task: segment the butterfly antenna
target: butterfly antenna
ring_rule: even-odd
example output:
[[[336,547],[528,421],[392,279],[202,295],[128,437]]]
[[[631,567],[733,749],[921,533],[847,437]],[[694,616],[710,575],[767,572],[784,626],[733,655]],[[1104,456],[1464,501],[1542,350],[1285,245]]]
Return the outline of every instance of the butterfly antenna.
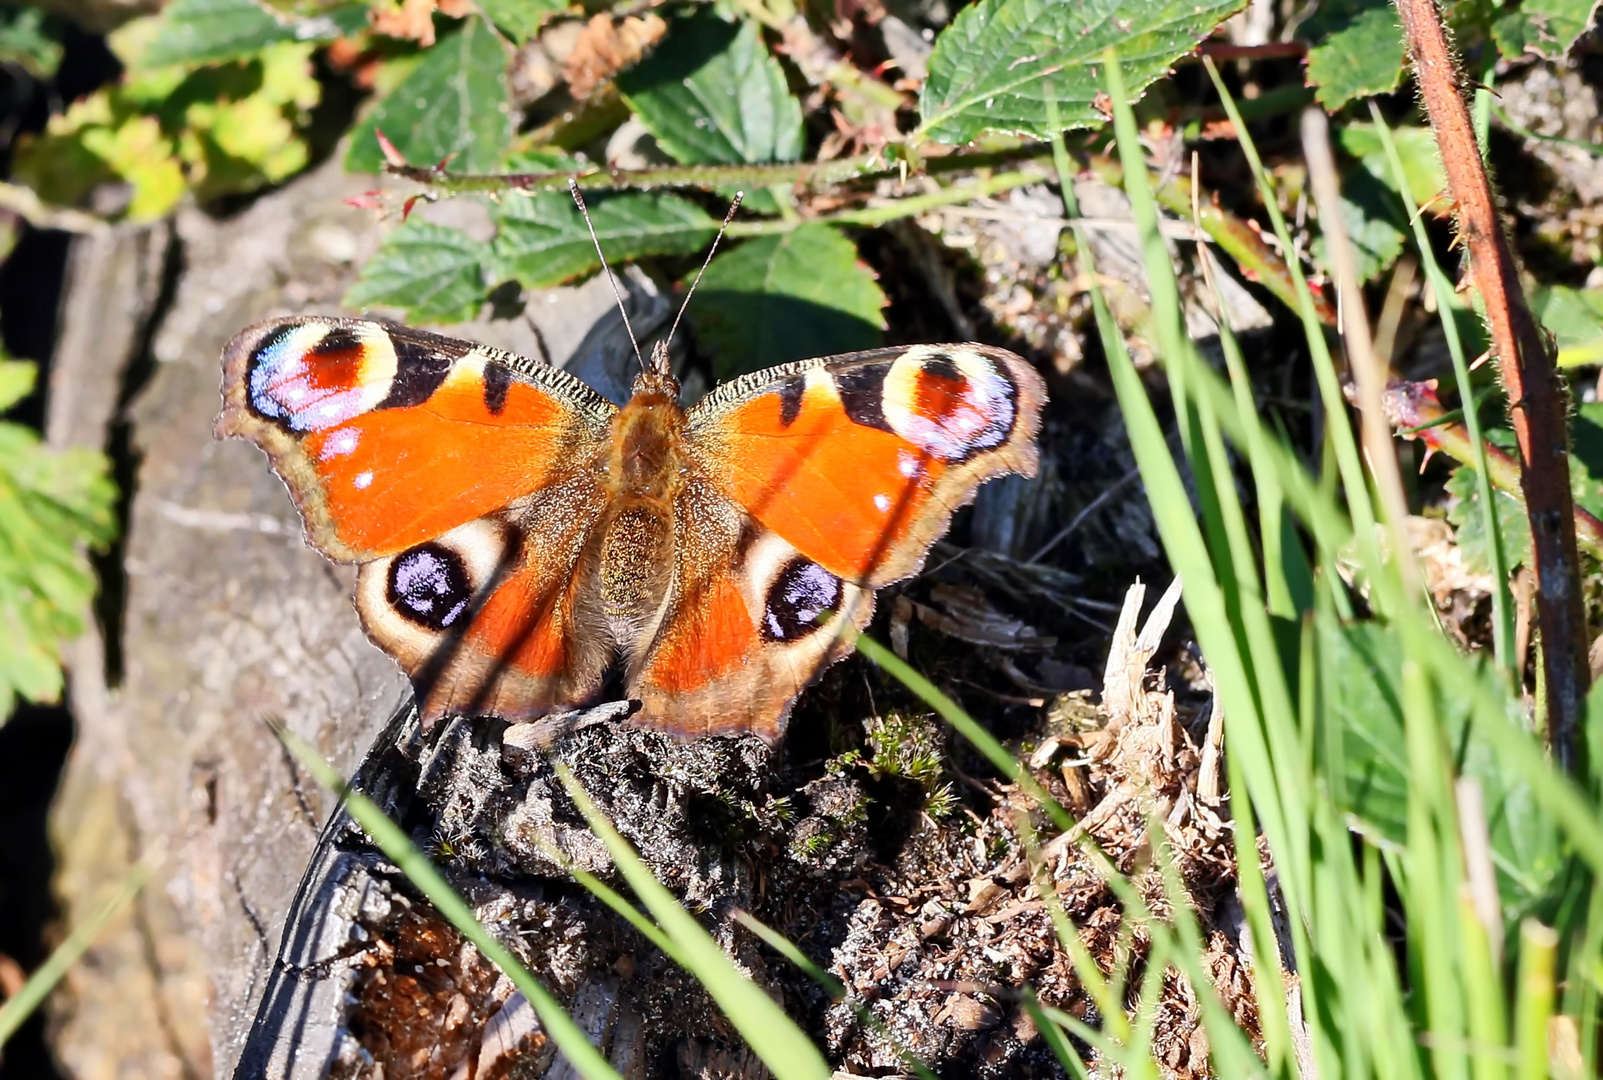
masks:
[[[642,370],[646,370],[646,364],[629,318],[619,284],[603,252],[584,199],[574,179],[570,178],[569,191],[584,219],[602,267],[608,279],[615,296],[624,324],[638,361]]]
[[[710,247],[705,260],[692,283],[671,326],[666,342],[671,342],[696,288],[712,259],[718,245],[730,224],[743,199],[743,191],[737,191],[722,223]]]

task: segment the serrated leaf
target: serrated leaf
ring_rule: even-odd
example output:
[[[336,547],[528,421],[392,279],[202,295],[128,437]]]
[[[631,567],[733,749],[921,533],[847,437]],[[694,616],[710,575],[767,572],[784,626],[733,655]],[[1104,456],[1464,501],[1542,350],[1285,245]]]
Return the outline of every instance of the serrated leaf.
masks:
[[[1391,171],[1373,124],[1355,123],[1343,126],[1339,137],[1344,151],[1360,160],[1345,170],[1340,184],[1342,220],[1354,247],[1356,270],[1362,283],[1372,280],[1395,264],[1410,233],[1410,225],[1404,213],[1402,197],[1393,184]],[[1429,129],[1404,125],[1393,132],[1412,194],[1426,205],[1443,205],[1437,196],[1447,184],[1437,145]],[[1328,267],[1323,235],[1315,240],[1313,253],[1317,261]]]
[[[935,42],[919,104],[922,134],[947,143],[964,144],[987,130],[1049,138],[1055,134],[1047,120],[1047,97],[1055,98],[1060,130],[1101,125],[1106,116],[1093,105],[1103,90],[1102,59],[1105,50],[1116,47],[1129,93],[1138,95],[1229,16],[1247,5],[1243,0],[982,0],[962,10]]]
[[[354,130],[344,166],[349,172],[381,172],[384,158],[373,132],[380,129],[410,163],[431,166],[449,157],[455,172],[483,172],[495,169],[510,137],[510,103],[505,75],[506,57],[499,37],[481,18],[469,17],[461,28],[425,51],[416,67]]]
[[[715,372],[721,379],[796,359],[873,347],[880,343],[885,299],[871,271],[859,261],[854,244],[835,229],[821,224],[806,224],[784,234],[756,237],[715,258],[704,275],[691,305],[700,339],[715,353]]]
[[[1557,362],[1562,368],[1603,362],[1603,288],[1575,289],[1563,286],[1547,286],[1536,289],[1532,298],[1532,308],[1540,322],[1554,335],[1558,350]]]
[[[1328,0],[1318,6],[1316,14],[1299,28],[1297,35],[1310,43],[1306,72],[1307,84],[1316,87],[1316,99],[1329,111],[1337,110],[1356,98],[1392,92],[1399,85],[1404,71],[1405,43],[1395,8],[1390,0]]]
[[[1411,194],[1418,200],[1421,207],[1440,206],[1443,201],[1439,198],[1446,187],[1446,178],[1437,142],[1429,129],[1418,125],[1398,125],[1391,131]],[[1391,187],[1391,170],[1382,144],[1373,123],[1349,123],[1342,126],[1339,137],[1343,151],[1355,158],[1376,178]]]
[[[1401,662],[1405,653],[1396,628],[1373,622],[1343,624],[1323,614],[1317,618],[1322,683],[1329,691],[1320,695],[1327,748],[1342,760],[1329,770],[1341,789],[1335,794],[1366,836],[1384,843],[1401,845],[1407,840],[1409,768],[1405,724],[1401,706]],[[1476,701],[1495,701],[1505,722],[1523,729],[1523,711],[1500,680],[1481,666],[1458,685],[1436,686],[1436,706],[1445,742],[1457,751],[1459,771],[1480,783],[1504,915],[1515,920],[1545,900],[1564,863],[1557,826],[1541,809],[1523,780],[1493,748],[1494,741],[1476,731],[1479,724],[1496,721],[1476,709]]]
[[[1451,474],[1445,487],[1450,497],[1446,516],[1456,530],[1455,539],[1463,554],[1467,566],[1476,573],[1490,573],[1489,543],[1484,513],[1481,508],[1474,471],[1467,466],[1458,466]],[[1496,524],[1500,535],[1504,565],[1511,571],[1518,566],[1529,562],[1531,542],[1528,517],[1523,503],[1501,490],[1493,489]]]
[[[673,19],[665,36],[645,60],[618,75],[615,83],[628,106],[668,153],[683,164],[784,162],[798,160],[804,144],[800,103],[790,94],[782,67],[767,52],[754,22],[729,23],[706,9]]]
[[[500,279],[514,278],[532,289],[563,283],[599,267],[594,243],[571,197],[565,192],[542,192],[528,197],[506,196],[495,214],[500,230],[493,244],[495,276]],[[610,260],[621,262],[649,255],[691,253],[704,247],[715,236],[718,223],[692,202],[668,193],[624,193],[605,197],[593,197],[588,203],[596,235]]]
[[[566,0],[479,0],[479,6],[494,24],[521,45],[536,35],[547,20],[569,8]]]
[[[485,296],[484,267],[490,256],[489,248],[460,230],[415,220],[395,228],[364,267],[359,278],[346,295],[343,304],[354,309],[372,306],[399,308],[411,319],[422,322],[456,322],[473,318]]]
[[[1599,0],[1526,0],[1517,9],[1498,18],[1492,28],[1492,36],[1502,57],[1508,60],[1516,60],[1529,52],[1550,60],[1562,59],[1592,24]]]
[[[208,63],[250,56],[275,43],[331,40],[366,25],[366,7],[362,4],[346,4],[311,18],[298,19],[287,17],[254,0],[172,0],[162,10],[153,39],[141,50],[136,63],[143,68]]]

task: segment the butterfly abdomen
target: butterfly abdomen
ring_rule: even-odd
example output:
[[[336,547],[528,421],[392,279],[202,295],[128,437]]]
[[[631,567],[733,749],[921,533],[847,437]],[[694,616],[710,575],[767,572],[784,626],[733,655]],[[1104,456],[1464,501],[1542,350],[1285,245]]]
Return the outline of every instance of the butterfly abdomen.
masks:
[[[609,505],[599,533],[598,572],[602,603],[615,642],[626,651],[657,626],[671,582],[675,536],[674,501],[683,483],[683,415],[670,386],[639,386],[628,404],[614,417],[601,471]]]

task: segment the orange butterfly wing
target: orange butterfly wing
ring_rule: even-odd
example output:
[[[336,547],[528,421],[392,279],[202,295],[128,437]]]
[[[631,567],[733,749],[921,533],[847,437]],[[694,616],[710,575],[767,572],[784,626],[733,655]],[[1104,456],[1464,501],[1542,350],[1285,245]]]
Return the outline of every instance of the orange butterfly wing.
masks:
[[[947,528],[952,511],[970,501],[982,481],[1008,472],[1034,476],[1044,383],[1028,362],[1004,350],[973,344],[890,349],[800,362],[755,373],[717,389],[688,414],[688,432],[694,448],[734,501],[756,520],[836,576],[874,588],[916,573],[929,547]]]
[[[586,547],[606,501],[588,466],[605,439],[614,407],[566,373],[504,352],[402,327],[351,319],[291,318],[259,324],[237,335],[224,350],[223,407],[216,434],[245,436],[266,451],[302,513],[309,543],[334,559],[360,563],[356,603],[369,637],[399,660],[417,684],[425,723],[453,711],[525,716],[592,696],[601,684],[611,647],[580,632],[591,596],[584,587]]]
[[[773,744],[782,733],[794,698],[824,667],[851,651],[833,617],[862,628],[873,614],[873,594],[830,573],[774,533],[755,524],[710,475],[695,475],[679,493],[673,512],[676,528],[673,581],[658,628],[638,641],[631,665],[628,694],[642,703],[630,723],[666,730],[683,737],[750,732]]]
[[[404,550],[502,508],[575,468],[602,443],[614,408],[582,383],[559,370],[500,351],[410,329],[351,319],[293,318],[261,323],[238,334],[224,349],[223,410],[216,423],[216,434],[246,436],[266,450],[301,510],[312,546],[341,561],[362,561]]]

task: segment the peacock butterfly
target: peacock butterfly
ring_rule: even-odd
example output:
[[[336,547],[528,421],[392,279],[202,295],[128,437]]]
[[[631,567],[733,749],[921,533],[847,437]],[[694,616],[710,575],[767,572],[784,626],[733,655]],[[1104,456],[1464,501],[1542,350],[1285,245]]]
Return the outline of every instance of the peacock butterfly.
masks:
[[[868,624],[877,588],[917,573],[929,548],[983,481],[1008,472],[1034,476],[1043,380],[1022,357],[985,345],[919,345],[799,361],[738,377],[684,410],[663,345],[654,350],[621,409],[560,369],[484,346],[381,322],[307,316],[271,320],[242,331],[225,346],[219,436],[243,436],[264,450],[299,508],[310,545],[335,561],[359,564],[354,600],[366,632],[413,677],[425,726],[454,713],[521,719],[595,699],[615,672],[639,707],[629,722],[686,737],[747,732],[776,743],[798,693],[822,668],[852,651],[844,629]]]

